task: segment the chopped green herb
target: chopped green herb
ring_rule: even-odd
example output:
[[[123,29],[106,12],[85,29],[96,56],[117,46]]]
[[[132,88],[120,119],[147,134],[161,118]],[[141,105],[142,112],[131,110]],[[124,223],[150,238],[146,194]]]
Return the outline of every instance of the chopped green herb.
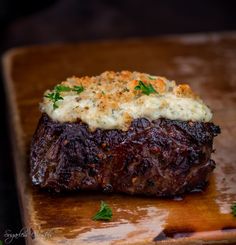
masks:
[[[74,91],[78,93],[80,93],[84,91],[84,87],[82,86],[74,86],[73,88],[66,86],[62,85],[58,85],[53,89],[58,92]]]
[[[157,93],[157,91],[153,88],[152,84],[146,84],[140,80],[139,79],[139,84],[133,89],[137,90],[141,90],[143,94],[150,95],[152,93]]]
[[[128,88],[124,88],[123,92],[129,92],[129,89]]]
[[[110,221],[112,218],[112,210],[105,202],[101,201],[100,209],[92,218],[92,219],[97,221],[98,220],[103,220]]]
[[[49,99],[53,102],[53,108],[54,110],[58,108],[57,101],[62,100],[63,100],[63,97],[61,97],[59,92],[55,91],[57,92],[53,92],[46,95],[45,97]]]
[[[84,87],[82,86],[74,86],[72,90],[73,91],[77,92],[78,94],[84,91]]]
[[[105,93],[106,92],[102,91],[102,94],[105,95]]]
[[[73,89],[67,86],[62,85],[58,85],[53,89],[58,92],[63,92],[70,91]]]
[[[62,85],[58,85],[54,87],[54,91],[52,93],[48,93],[45,97],[52,101],[53,103],[53,108],[54,110],[58,108],[57,101],[59,100],[63,100],[63,98],[60,93],[63,92],[74,91],[78,93],[78,94],[84,91],[84,87],[82,86],[74,86],[73,88],[66,86]]]
[[[236,203],[234,203],[231,207],[231,213],[234,214],[232,215],[236,217]]]

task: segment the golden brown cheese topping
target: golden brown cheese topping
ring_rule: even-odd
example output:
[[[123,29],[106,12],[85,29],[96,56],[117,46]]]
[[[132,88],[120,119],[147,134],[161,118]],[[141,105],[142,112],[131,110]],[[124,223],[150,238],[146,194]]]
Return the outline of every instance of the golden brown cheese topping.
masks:
[[[194,94],[189,85],[185,84],[176,85],[175,81],[170,81],[163,77],[149,75],[144,73],[124,71],[119,72],[107,71],[98,76],[76,78],[78,77],[72,77],[56,86],[52,91],[49,90],[45,92],[43,101],[41,104],[41,111],[46,113],[54,120],[61,122],[74,122],[79,119],[88,124],[91,130],[98,128],[107,129],[116,129],[127,130],[132,120],[143,117],[152,120],[160,118],[168,118],[166,119],[189,121],[187,120],[209,122],[212,118],[212,114],[210,110],[202,101],[199,97]]]

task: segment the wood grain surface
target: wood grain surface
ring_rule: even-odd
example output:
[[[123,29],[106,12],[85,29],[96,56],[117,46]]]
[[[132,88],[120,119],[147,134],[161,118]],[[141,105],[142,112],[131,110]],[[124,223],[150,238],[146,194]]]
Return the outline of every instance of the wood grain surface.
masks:
[[[236,218],[231,213],[230,207],[236,200],[236,51],[236,33],[177,36],[161,38],[122,40],[91,43],[24,47],[12,50],[5,54],[3,61],[5,82],[11,116],[11,132],[19,195],[24,223],[26,228],[30,231],[27,237],[27,244],[143,244],[192,244],[215,243],[236,243]],[[214,122],[222,127],[222,134],[215,139],[215,151],[213,157],[217,165],[208,187],[205,192],[186,195],[182,199],[174,200],[130,196],[126,195],[106,195],[97,193],[79,193],[59,195],[55,195],[33,188],[30,184],[28,155],[30,142],[40,116],[38,106],[44,91],[70,76],[95,75],[107,70],[135,70],[156,75],[161,75],[182,82],[190,83],[194,90],[201,95],[214,112]],[[112,207],[114,216],[111,222],[97,222],[90,219],[97,210],[102,199]]]

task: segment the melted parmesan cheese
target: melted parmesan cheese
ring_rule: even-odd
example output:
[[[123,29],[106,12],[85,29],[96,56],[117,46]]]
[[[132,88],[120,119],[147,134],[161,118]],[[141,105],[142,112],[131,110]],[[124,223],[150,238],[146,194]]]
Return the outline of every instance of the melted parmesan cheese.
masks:
[[[85,89],[80,93],[73,91],[60,92],[60,95],[63,99],[56,101],[57,109],[53,108],[53,102],[46,96],[41,104],[41,111],[46,113],[54,120],[61,122],[74,122],[81,120],[89,125],[91,131],[97,128],[108,129],[116,129],[127,130],[132,120],[138,118],[146,118],[150,120],[154,120],[160,118],[165,118],[175,120],[190,121],[198,121],[207,122],[212,119],[212,114],[210,110],[199,97],[194,94],[189,86],[185,84],[177,85],[174,81],[170,81],[163,77],[153,76],[143,73],[123,71],[121,72],[105,72],[98,76],[94,77],[84,77],[80,78],[72,77],[61,83],[61,85],[72,88],[75,86],[81,86]],[[135,89],[141,80],[145,85],[152,85],[156,92],[148,95],[144,94],[142,90]],[[52,92],[54,91],[46,91],[45,96]]]

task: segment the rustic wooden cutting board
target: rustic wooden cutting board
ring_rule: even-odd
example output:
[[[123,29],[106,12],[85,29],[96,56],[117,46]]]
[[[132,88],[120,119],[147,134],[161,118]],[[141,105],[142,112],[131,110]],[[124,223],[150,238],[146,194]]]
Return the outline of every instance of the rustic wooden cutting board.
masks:
[[[155,39],[137,39],[121,41],[113,41],[67,45],[61,44],[42,47],[38,46],[15,49],[8,52],[3,59],[5,82],[9,105],[12,143],[14,148],[14,155],[19,195],[25,227],[31,231],[27,238],[28,244],[154,244],[197,244],[217,242],[224,243],[236,243],[236,217],[232,216],[230,208],[231,204],[236,201],[236,65],[236,33],[225,34],[177,36]],[[208,187],[204,193],[187,195],[181,200],[165,200],[158,198],[135,197],[124,195],[108,195],[89,193],[68,194],[63,196],[46,193],[32,187],[28,173],[29,166],[28,157],[30,141],[40,116],[38,106],[44,91],[69,76],[95,75],[107,70],[121,70],[123,69],[134,70],[166,76],[171,79],[190,83],[194,90],[199,93],[215,113],[215,123],[221,126],[222,134],[216,138],[215,145],[216,151],[213,156],[217,165]],[[112,222],[100,222],[92,221],[91,217],[98,210],[101,200],[105,201],[112,207],[114,215]]]

